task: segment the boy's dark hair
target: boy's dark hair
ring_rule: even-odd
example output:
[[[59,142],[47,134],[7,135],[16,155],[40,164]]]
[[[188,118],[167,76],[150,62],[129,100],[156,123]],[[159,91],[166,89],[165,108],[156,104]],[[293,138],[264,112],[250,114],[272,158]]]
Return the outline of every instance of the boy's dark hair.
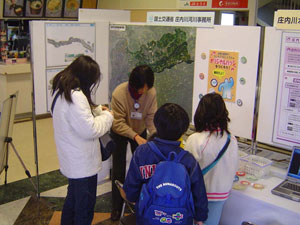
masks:
[[[231,133],[228,130],[228,122],[230,122],[230,120],[228,116],[228,112],[224,101],[222,97],[222,96],[217,93],[209,93],[202,97],[199,103],[194,116],[194,121],[195,127],[197,132],[208,131],[211,133],[220,129],[220,131],[222,137],[225,130],[227,133]]]
[[[60,94],[64,94],[65,99],[72,104],[71,91],[78,88],[82,91],[87,98],[90,105],[95,107],[95,105],[91,99],[91,93],[93,89],[99,85],[100,79],[101,74],[99,66],[95,60],[88,56],[82,55],[76,59],[66,68],[55,76],[53,80],[52,89],[53,94],[57,89]]]
[[[147,65],[141,65],[136,67],[132,70],[132,71],[129,78],[129,83],[130,87],[137,91],[145,86],[146,83],[149,89],[153,87],[154,81],[154,73],[151,68]]]
[[[180,106],[176,104],[172,103],[166,103],[157,110],[154,117],[154,124],[156,128],[157,132],[157,137],[162,139],[175,141],[179,139],[187,130],[189,126],[189,119],[188,115],[184,109]]]

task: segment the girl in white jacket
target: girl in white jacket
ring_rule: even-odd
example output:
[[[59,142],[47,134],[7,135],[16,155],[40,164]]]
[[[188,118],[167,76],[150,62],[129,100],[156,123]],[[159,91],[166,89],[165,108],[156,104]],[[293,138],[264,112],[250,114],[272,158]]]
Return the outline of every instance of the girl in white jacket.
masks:
[[[98,65],[90,56],[80,56],[75,60],[65,69],[56,75],[53,80],[52,90],[54,95],[58,94],[52,113],[53,119],[54,133],[61,173],[68,178],[69,183],[68,187],[68,191],[62,211],[61,224],[64,225],[68,224],[77,225],[87,225],[91,224],[94,213],[94,207],[96,200],[97,174],[101,167],[101,155],[99,143],[99,137],[105,134],[110,129],[113,119],[112,113],[107,110],[102,111],[101,106],[96,107],[91,98],[91,93],[95,87],[97,89],[100,79],[100,70]]]
[[[214,161],[225,144],[230,133],[228,130],[228,123],[230,121],[224,100],[218,93],[210,93],[201,98],[194,116],[194,121],[196,132],[188,138],[185,146],[186,150],[191,152],[199,163],[202,170]],[[230,193],[236,171],[238,168],[238,147],[236,138],[232,135],[231,138],[230,143],[226,151],[214,167],[211,168],[204,176],[204,181],[206,188],[208,203],[208,210],[209,208],[208,218],[205,222],[205,225],[218,225],[222,212],[223,206]]]

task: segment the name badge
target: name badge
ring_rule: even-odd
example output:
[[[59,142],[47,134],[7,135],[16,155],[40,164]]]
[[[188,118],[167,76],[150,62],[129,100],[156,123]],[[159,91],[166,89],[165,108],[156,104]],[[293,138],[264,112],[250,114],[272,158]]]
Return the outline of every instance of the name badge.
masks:
[[[140,120],[142,119],[142,113],[138,112],[131,112],[131,119],[135,119]]]

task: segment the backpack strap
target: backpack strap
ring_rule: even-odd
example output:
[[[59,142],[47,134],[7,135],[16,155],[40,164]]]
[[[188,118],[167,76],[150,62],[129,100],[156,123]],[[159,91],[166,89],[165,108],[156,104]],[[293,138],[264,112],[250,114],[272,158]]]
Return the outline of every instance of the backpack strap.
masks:
[[[169,153],[168,158],[164,156],[156,145],[153,141],[147,143],[149,144],[151,150],[159,156],[166,161],[171,161],[172,155],[174,155],[174,160],[172,161],[180,162],[180,161],[187,152],[183,150],[182,152],[181,150],[179,154],[177,154],[173,151]]]
[[[225,144],[214,161],[209,165],[203,169],[202,170],[202,174],[205,175],[209,170],[213,168],[224,154],[226,151],[230,143],[231,138],[231,134],[228,134],[227,140]]]
[[[176,161],[176,162],[180,162],[183,157],[187,154],[187,151],[186,151],[182,149],[181,150],[179,154],[177,154]]]
[[[53,112],[56,101],[60,94],[59,95],[59,91],[58,91],[55,96],[52,102],[51,107],[51,114],[53,114]]]

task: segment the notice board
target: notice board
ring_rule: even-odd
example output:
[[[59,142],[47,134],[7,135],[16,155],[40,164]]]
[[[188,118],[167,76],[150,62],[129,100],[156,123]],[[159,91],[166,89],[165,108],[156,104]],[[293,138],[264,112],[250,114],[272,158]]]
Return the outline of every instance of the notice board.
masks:
[[[215,26],[212,28],[197,28],[196,43],[194,76],[193,99],[193,115],[202,96],[210,92],[216,92],[222,95],[227,107],[231,121],[229,124],[229,129],[234,135],[252,140],[252,135],[254,114],[256,90],[260,39],[260,28],[248,26]]]

